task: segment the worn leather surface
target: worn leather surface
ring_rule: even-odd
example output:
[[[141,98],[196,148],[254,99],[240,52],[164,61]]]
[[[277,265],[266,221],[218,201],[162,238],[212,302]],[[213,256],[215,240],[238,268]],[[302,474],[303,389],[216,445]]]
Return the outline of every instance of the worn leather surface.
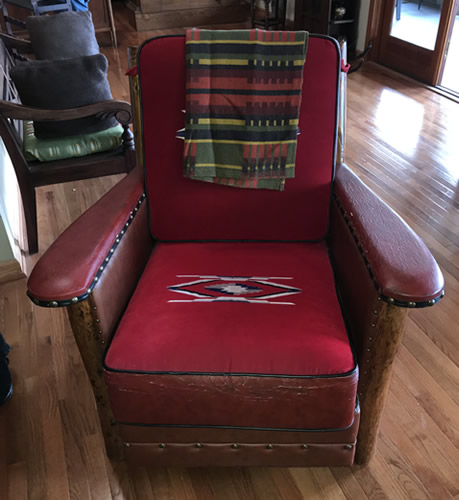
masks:
[[[148,227],[148,210],[145,201],[140,207],[136,216],[132,222],[102,274],[93,292],[93,298],[97,308],[96,313],[102,338],[108,340],[112,336],[120,318],[124,312],[128,302],[149,257],[152,247],[152,242]]]
[[[442,274],[436,262],[425,244],[403,220],[378,197],[345,165],[340,165],[337,170],[334,191],[348,218],[362,247],[362,251],[368,260],[377,283],[384,295],[403,302],[424,302],[438,297],[443,290],[444,282]]]
[[[39,260],[32,272],[28,284],[28,290],[34,298],[45,301],[67,300],[85,293],[87,289],[118,235],[143,192],[143,182],[138,169],[134,169],[105,195],[64,231]]]
[[[355,354],[358,362],[361,367],[360,374],[361,379],[367,368],[361,366],[361,361],[364,355],[370,347],[368,339],[376,336],[373,326],[382,301],[378,300],[379,294],[352,235],[335,201],[331,208],[331,227],[329,237],[330,255],[345,317],[350,331]]]
[[[310,444],[307,449],[302,448],[303,443],[289,444],[278,444],[274,442],[269,450],[266,444],[240,443],[235,450],[230,443],[203,443],[201,448],[197,448],[195,444],[188,443],[167,445],[166,448],[160,448],[160,443],[140,444],[132,444],[126,448],[126,455],[128,462],[138,465],[161,466],[179,466],[188,467],[211,466],[279,466],[302,467],[322,467],[349,466],[353,464],[355,449],[355,445],[350,448],[346,447],[346,443],[332,444]]]
[[[123,440],[128,443],[199,443],[263,443],[267,444],[272,442],[288,444],[303,443],[309,444],[314,443],[328,444],[339,443],[352,443],[356,441],[360,417],[360,413],[358,409],[354,412],[354,421],[348,429],[333,431],[311,431],[300,432],[225,428],[185,427],[165,427],[151,426],[119,425],[120,433]]]
[[[348,375],[340,377],[316,377],[306,378],[284,377],[167,374],[161,375],[120,373],[104,371],[111,405],[115,419],[121,423],[131,423],[165,425],[218,426],[235,426],[282,429],[344,429],[353,423],[358,374],[357,370]]]

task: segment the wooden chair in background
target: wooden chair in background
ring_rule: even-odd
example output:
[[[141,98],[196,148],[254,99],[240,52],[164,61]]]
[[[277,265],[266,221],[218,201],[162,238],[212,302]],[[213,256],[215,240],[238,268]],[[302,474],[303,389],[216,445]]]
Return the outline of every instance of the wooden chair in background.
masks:
[[[29,253],[36,253],[38,249],[37,215],[35,187],[128,172],[136,166],[134,139],[129,127],[132,120],[131,107],[129,103],[123,101],[111,100],[74,109],[62,110],[46,110],[27,107],[20,104],[15,87],[9,78],[9,71],[14,62],[13,58],[2,41],[0,39],[0,63],[2,67],[2,77],[0,81],[0,133],[14,167],[22,199],[26,224]],[[110,151],[61,160],[47,162],[31,161],[26,158],[23,147],[24,125],[25,121],[56,121],[76,119],[94,115],[104,117],[114,116],[123,126],[122,145]]]

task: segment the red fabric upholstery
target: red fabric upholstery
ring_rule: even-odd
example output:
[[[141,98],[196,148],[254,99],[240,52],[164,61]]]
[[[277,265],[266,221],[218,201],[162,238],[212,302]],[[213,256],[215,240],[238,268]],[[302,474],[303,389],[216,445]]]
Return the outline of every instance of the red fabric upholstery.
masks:
[[[161,37],[146,43],[141,50],[139,57],[146,177],[153,236],[162,241],[197,240],[268,240],[273,241],[318,240],[324,237],[328,227],[330,194],[333,171],[336,131],[337,87],[340,60],[335,41],[314,36],[310,38],[305,69],[302,101],[299,123],[301,133],[298,139],[296,178],[288,181],[284,192],[271,192],[264,190],[242,190],[195,181],[183,178],[183,142],[175,137],[176,131],[184,127],[185,87],[185,43],[183,37]]]
[[[352,423],[355,402],[357,373],[335,290],[333,277],[325,243],[160,243],[156,247],[119,326],[105,359],[107,383],[115,416],[119,421],[162,424],[227,425],[291,428],[344,428]],[[234,418],[220,411],[230,403],[239,406]],[[189,410],[190,396],[195,403]],[[234,388],[242,384],[241,393]],[[213,422],[208,420],[213,411]]]
[[[115,369],[143,372],[199,372],[304,375],[326,375],[347,373],[355,367],[335,290],[332,273],[325,244],[187,243],[187,244],[157,244],[118,328],[106,359],[107,366]],[[302,290],[298,293],[266,299],[272,303],[197,302],[194,296],[169,290],[168,287],[199,280],[197,276],[274,277],[265,281]],[[252,284],[262,281],[257,280],[249,284],[263,291],[232,296],[210,290],[231,281],[209,279],[208,283],[182,287],[188,291],[222,297],[252,299],[285,291],[274,286]],[[241,279],[233,283],[245,284]],[[291,303],[295,305],[282,305],[277,303]],[[177,300],[190,302],[168,302]]]

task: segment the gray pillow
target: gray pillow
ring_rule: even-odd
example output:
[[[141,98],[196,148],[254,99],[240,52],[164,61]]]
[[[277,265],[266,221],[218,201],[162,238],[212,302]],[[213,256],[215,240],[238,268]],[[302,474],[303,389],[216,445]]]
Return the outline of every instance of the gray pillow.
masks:
[[[27,106],[54,110],[74,108],[112,99],[111,93],[107,77],[108,62],[103,54],[53,61],[30,61],[18,63],[10,70],[10,75],[17,88],[22,103]],[[100,119],[95,117],[89,117],[73,120],[50,122],[34,122],[35,135],[41,139],[74,135],[95,132],[115,126],[119,123],[113,118]]]
[[[99,54],[99,46],[97,42],[91,14],[88,10],[79,12],[65,12],[54,15],[32,16],[26,19],[27,30],[29,32],[33,50],[37,59],[42,60],[52,60]]]

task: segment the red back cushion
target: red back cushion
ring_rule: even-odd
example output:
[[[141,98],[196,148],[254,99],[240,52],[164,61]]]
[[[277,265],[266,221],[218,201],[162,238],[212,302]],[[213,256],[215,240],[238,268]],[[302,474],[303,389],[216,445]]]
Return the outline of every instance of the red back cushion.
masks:
[[[153,39],[145,43],[140,51],[138,62],[141,92],[146,183],[152,233],[155,238],[164,241],[205,240],[248,240],[293,241],[318,240],[324,237],[328,227],[331,186],[334,170],[337,122],[337,104],[340,58],[338,44],[333,39],[316,36],[310,37],[305,67],[299,125],[301,132],[298,138],[295,179],[287,179],[284,192],[235,188],[186,179],[183,175],[183,141],[176,138],[176,131],[184,127],[185,91],[185,38],[181,36],[167,36]]]

